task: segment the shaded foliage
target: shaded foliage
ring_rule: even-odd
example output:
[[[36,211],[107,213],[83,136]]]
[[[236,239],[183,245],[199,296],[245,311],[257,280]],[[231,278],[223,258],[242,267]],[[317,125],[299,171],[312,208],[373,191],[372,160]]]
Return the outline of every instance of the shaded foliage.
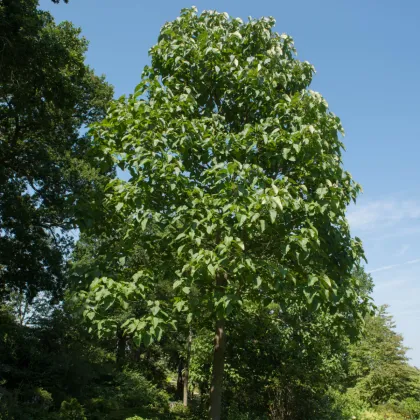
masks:
[[[0,85],[0,295],[6,298],[11,291],[23,292],[30,301],[39,291],[50,291],[55,297],[61,294],[64,284],[65,259],[72,239],[67,233],[76,227],[76,222],[82,217],[88,220],[90,204],[100,192],[104,174],[97,170],[89,138],[80,132],[85,126],[102,118],[108,103],[112,96],[112,88],[83,62],[88,42],[80,35],[80,31],[67,21],[56,25],[49,13],[37,10],[37,0],[4,0],[0,7],[0,46],[1,50]]]

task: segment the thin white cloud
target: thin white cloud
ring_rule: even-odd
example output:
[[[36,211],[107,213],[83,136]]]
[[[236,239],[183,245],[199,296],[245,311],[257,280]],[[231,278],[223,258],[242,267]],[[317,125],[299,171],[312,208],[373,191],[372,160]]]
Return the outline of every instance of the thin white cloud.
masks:
[[[398,312],[395,312],[394,315],[398,316],[402,316],[411,315],[420,314],[420,309],[416,309],[414,310],[410,310]]]
[[[371,270],[368,271],[370,274],[382,271],[384,271],[407,265],[415,264],[420,263],[420,258],[418,259],[416,259],[404,262],[404,263],[389,265],[381,267]]]
[[[377,272],[384,271],[392,269],[396,267],[398,267],[402,264],[395,264],[391,265],[388,265],[384,266],[368,271],[369,274]]]
[[[385,288],[391,287],[400,286],[408,282],[409,280],[405,278],[402,279],[394,280],[386,282],[376,283],[375,284],[375,292],[376,292]]]
[[[413,222],[416,223],[419,221],[411,219],[410,222],[411,226],[400,226],[396,229],[388,229],[386,233],[377,235],[376,233],[374,237],[369,238],[378,241],[383,241],[388,240],[394,238],[400,238],[402,237],[407,238],[407,237],[420,234],[420,226],[413,225]],[[363,234],[367,234],[366,230]]]
[[[406,254],[410,247],[411,246],[407,244],[403,244],[396,253],[395,255],[396,257],[400,257]]]
[[[394,313],[398,313],[407,311],[411,311],[415,310],[420,309],[420,304],[417,298],[418,297],[408,297],[408,296],[404,299],[391,299],[387,300],[387,304],[388,304],[391,312]]]
[[[357,205],[350,208],[347,214],[348,221],[353,229],[364,230],[371,230],[378,227],[391,226],[403,220],[407,220],[420,219],[420,202],[413,200],[403,200],[387,199],[373,201],[366,204]]]

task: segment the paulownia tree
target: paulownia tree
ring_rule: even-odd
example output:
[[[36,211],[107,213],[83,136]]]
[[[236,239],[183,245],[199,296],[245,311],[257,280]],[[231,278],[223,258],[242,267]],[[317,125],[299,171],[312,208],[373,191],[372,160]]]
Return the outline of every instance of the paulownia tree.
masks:
[[[327,103],[320,94],[308,89],[315,69],[310,64],[296,60],[292,38],[273,32],[274,18],[250,19],[245,23],[224,13],[205,11],[198,15],[196,8],[182,10],[181,16],[163,26],[157,44],[150,50],[151,66],[145,68],[140,83],[129,98],[121,98],[112,105],[106,118],[91,131],[96,142],[106,154],[105,163],[118,165],[132,177],[127,182],[116,178],[109,186],[107,204],[116,210],[109,220],[110,231],[123,223],[128,230],[119,249],[121,260],[134,244],[140,242],[148,256],[130,281],[121,281],[117,278],[97,278],[86,293],[86,316],[101,328],[112,328],[106,321],[106,309],[139,298],[145,300],[159,278],[171,279],[175,292],[174,309],[184,314],[188,322],[213,318],[215,335],[210,402],[210,418],[220,419],[226,337],[225,320],[246,301],[267,305],[273,301],[284,306],[294,298],[305,299],[310,308],[340,314],[334,318],[349,330],[355,330],[368,305],[359,295],[360,284],[351,276],[351,270],[363,254],[360,241],[351,237],[345,215],[346,206],[357,197],[360,187],[342,167],[341,152],[343,145],[339,137],[342,128],[339,118],[329,111]],[[140,319],[129,319],[125,324],[127,333],[136,335],[138,344],[158,339],[171,319],[169,302],[149,301],[150,313]]]

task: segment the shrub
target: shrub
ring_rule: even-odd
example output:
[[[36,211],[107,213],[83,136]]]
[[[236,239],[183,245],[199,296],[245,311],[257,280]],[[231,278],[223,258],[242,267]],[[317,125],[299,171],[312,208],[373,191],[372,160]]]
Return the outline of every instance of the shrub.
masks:
[[[420,401],[415,399],[411,397],[404,400],[400,403],[398,408],[401,413],[406,416],[410,418],[420,419]]]
[[[133,416],[131,417],[124,419],[126,420],[150,420],[139,416]]]
[[[362,400],[357,390],[353,388],[349,388],[346,393],[341,393],[337,391],[331,391],[331,396],[334,402],[334,406],[341,415],[343,419],[352,419],[356,418],[358,420],[366,418],[362,417],[362,413],[367,413],[369,409],[369,405]]]
[[[152,383],[145,378],[141,373],[127,369],[117,374],[107,386],[99,387],[95,392],[98,397],[90,399],[86,404],[87,416],[90,419],[98,419],[123,420],[136,417],[147,419],[164,418],[162,417],[169,414],[169,395],[164,391],[159,389]]]
[[[169,396],[165,391],[157,389],[157,387],[151,383],[138,372],[127,370],[117,375],[116,381],[118,384],[115,397],[120,405],[126,408],[147,408],[160,413],[164,413],[169,411]]]
[[[176,403],[171,403],[170,408],[170,413],[173,415],[175,415],[175,418],[185,418],[189,416],[190,415],[190,411],[189,407],[185,407],[181,402],[174,402]]]
[[[59,413],[59,418],[65,420],[87,420],[84,410],[83,406],[74,398],[70,399],[70,400],[62,402]]]

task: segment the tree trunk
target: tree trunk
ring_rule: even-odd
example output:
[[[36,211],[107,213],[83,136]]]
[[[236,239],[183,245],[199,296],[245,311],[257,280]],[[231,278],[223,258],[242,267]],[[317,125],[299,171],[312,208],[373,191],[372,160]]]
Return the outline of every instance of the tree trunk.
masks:
[[[189,331],[187,350],[187,358],[184,370],[183,371],[183,403],[184,407],[188,407],[188,387],[189,381],[188,383],[189,375],[189,368],[191,351],[192,333],[191,328]]]
[[[224,368],[224,356],[226,343],[225,328],[225,319],[220,319],[216,321],[216,325],[213,360],[213,368],[212,381],[210,393],[210,407],[209,412],[211,420],[221,420],[222,396],[222,391]]]
[[[178,400],[183,398],[183,373],[184,367],[183,360],[184,359],[180,358],[178,364],[177,386],[176,396]]]
[[[183,406],[186,407],[188,406],[188,365],[186,365],[183,372]]]
[[[116,360],[118,369],[121,371],[125,362],[125,357],[126,347],[127,337],[124,335],[122,330],[118,330],[117,333],[117,340],[118,338],[117,347]]]

